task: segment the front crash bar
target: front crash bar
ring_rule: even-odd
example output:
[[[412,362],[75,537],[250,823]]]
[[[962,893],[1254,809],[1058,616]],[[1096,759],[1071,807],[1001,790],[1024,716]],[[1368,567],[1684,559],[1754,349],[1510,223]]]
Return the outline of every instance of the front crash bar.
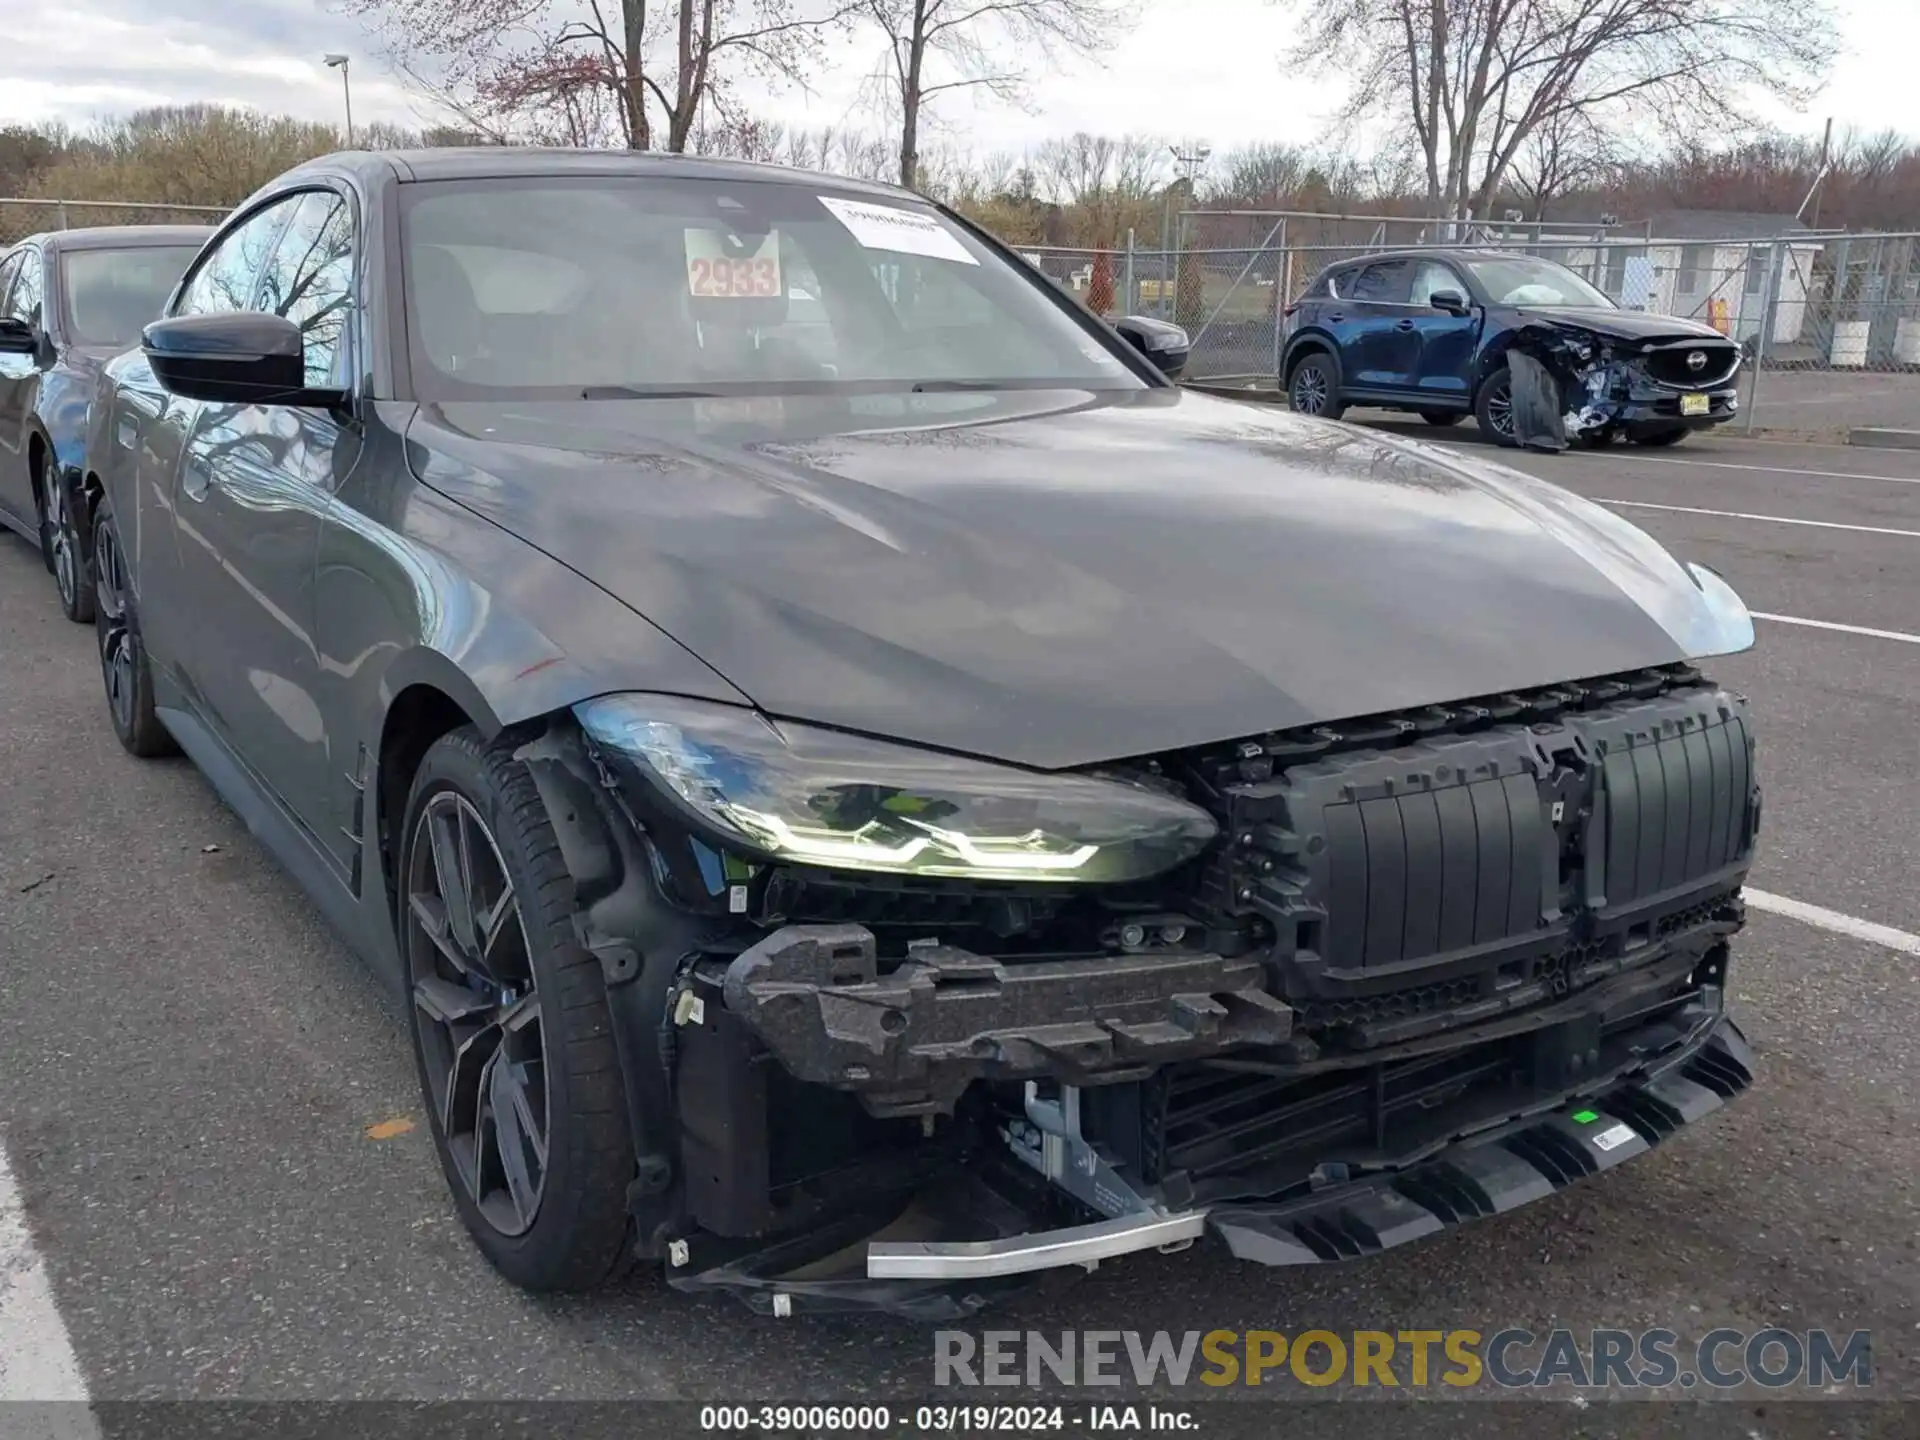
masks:
[[[862,925],[794,925],[774,932],[729,962],[723,980],[725,1004],[749,1026],[788,1072],[803,1082],[854,1091],[872,1113],[891,1117],[951,1113],[959,1096],[976,1079],[1054,1078],[1074,1082],[1142,1077],[1162,1064],[1285,1043],[1292,1031],[1293,1011],[1269,989],[1261,959],[1179,951],[1009,963],[946,945],[913,945],[903,963],[883,971],[874,935]]]
[[[1141,1214],[999,1239],[973,1242],[873,1242],[867,1248],[867,1274],[870,1279],[988,1279],[1054,1268],[1093,1265],[1099,1261],[1144,1250],[1187,1245],[1205,1233],[1208,1211],[1197,1209],[1171,1214]]]

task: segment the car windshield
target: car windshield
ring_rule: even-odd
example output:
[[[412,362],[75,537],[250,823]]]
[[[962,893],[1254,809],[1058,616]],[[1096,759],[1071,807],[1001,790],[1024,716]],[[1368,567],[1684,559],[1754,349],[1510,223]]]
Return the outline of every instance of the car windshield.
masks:
[[[1147,384],[1098,334],[1024,273],[931,208],[902,197],[861,197],[818,186],[772,181],[638,177],[412,182],[401,200],[407,322],[413,384],[422,399],[813,392],[927,388],[1144,388]]]
[[[1465,262],[1494,304],[1522,306],[1533,305],[1617,308],[1611,299],[1571,270],[1559,264],[1534,257],[1517,256],[1469,260]]]
[[[64,251],[61,262],[66,316],[73,338],[81,344],[124,347],[138,339],[145,325],[158,317],[173,287],[199,251],[196,246],[186,245],[109,249],[87,249]]]

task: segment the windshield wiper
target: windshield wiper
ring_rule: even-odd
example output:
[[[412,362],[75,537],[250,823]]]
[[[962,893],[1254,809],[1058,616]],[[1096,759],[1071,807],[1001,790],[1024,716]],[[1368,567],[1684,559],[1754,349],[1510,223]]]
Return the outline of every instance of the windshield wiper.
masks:
[[[618,398],[650,399],[655,398],[703,398],[710,399],[727,398],[724,392],[707,389],[610,386],[586,386],[582,391],[582,398],[588,400]]]
[[[911,393],[932,393],[989,391],[1007,388],[1004,382],[981,380],[926,380],[915,382],[911,387]]]

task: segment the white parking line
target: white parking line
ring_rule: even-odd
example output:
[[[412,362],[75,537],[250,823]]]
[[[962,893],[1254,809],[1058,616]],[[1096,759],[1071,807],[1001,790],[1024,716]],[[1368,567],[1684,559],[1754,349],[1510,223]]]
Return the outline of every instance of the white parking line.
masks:
[[[1920,478],[1883,475],[1863,472],[1844,472],[1682,458],[1633,455],[1611,457],[1630,460],[1636,464],[1662,464],[1738,470],[1770,474],[1883,481],[1889,483],[1920,485]],[[1581,459],[1602,460],[1609,458],[1604,452],[1586,452],[1581,454]]]
[[[1759,612],[1751,612],[1754,618],[1787,625],[1804,627],[1920,645],[1920,635],[1903,632]]]
[[[1694,507],[1592,497],[1598,503],[1615,507],[1692,514],[1711,517],[1727,518],[1911,538],[1920,538],[1920,531],[1904,529],[1829,522],[1746,512],[1730,512]]]
[[[1749,888],[1742,891],[1747,903],[1755,909],[1777,914],[1830,932],[1887,948],[1920,958],[1920,936],[1811,904]]]
[[[87,1403],[88,1393],[66,1326],[56,1306],[49,1279],[33,1243],[22,1200],[4,1148],[0,1144],[0,1406],[6,1407],[5,1435],[38,1440],[91,1440],[99,1434]]]

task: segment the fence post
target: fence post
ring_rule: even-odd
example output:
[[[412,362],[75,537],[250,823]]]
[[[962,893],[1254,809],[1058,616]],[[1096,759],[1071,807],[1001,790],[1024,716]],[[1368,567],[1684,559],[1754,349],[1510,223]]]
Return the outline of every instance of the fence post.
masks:
[[[66,205],[64,201],[59,201],[56,206],[56,229],[63,231],[69,227]]]
[[[1274,331],[1272,359],[1276,388],[1280,388],[1280,370],[1282,358],[1285,312],[1290,292],[1290,254],[1287,241],[1287,219],[1282,215],[1278,233],[1279,259],[1274,271]]]
[[[1133,227],[1127,229],[1123,265],[1121,315],[1140,313],[1135,288],[1135,231]]]
[[[1757,396],[1759,379],[1764,366],[1772,331],[1776,318],[1779,263],[1782,249],[1782,243],[1776,240],[1769,248],[1767,276],[1762,295],[1759,332],[1756,342],[1752,379],[1750,380],[1745,430],[1749,434],[1754,433],[1757,422]],[[1753,263],[1750,250],[1748,264]]]

